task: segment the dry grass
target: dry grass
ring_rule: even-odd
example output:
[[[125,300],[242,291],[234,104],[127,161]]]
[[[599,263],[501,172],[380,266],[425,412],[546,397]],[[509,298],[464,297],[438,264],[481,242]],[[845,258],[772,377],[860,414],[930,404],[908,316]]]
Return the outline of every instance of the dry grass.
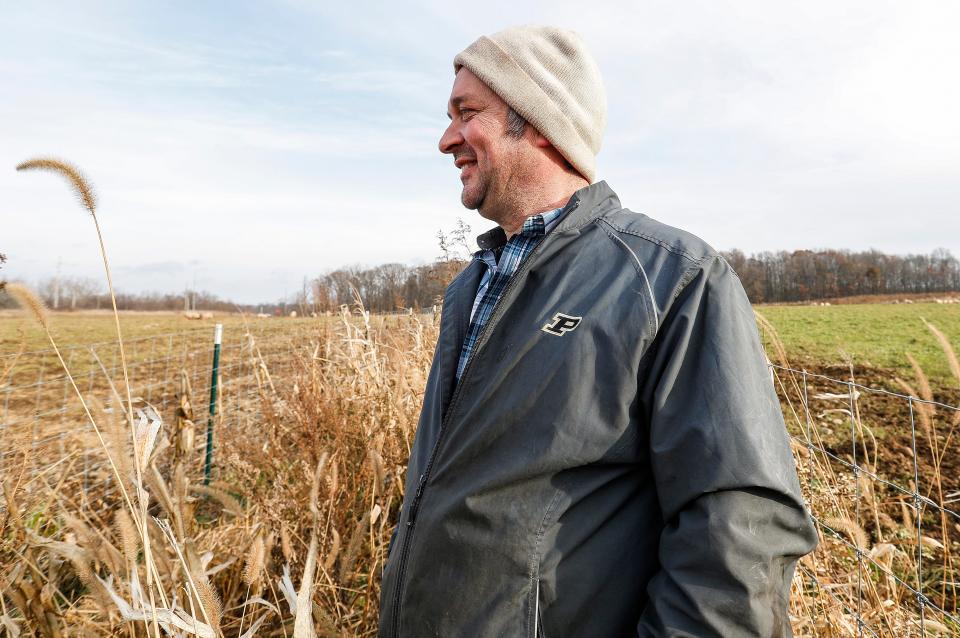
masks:
[[[224,636],[257,635],[295,636],[299,616],[301,635],[335,636],[374,635],[377,617],[380,573],[402,493],[404,470],[436,334],[433,322],[417,317],[374,318],[347,310],[336,322],[320,321],[296,343],[296,365],[281,373],[264,362],[255,336],[250,334],[245,352],[261,380],[261,418],[233,429],[218,449],[218,480],[204,490],[197,449],[179,440],[190,428],[162,427],[144,472],[157,579],[171,607],[157,606],[162,620],[172,608],[183,623]],[[874,414],[865,397],[847,400],[809,398],[830,388],[810,386],[805,407],[801,380],[780,376],[788,413],[809,432],[811,447],[799,442],[795,449],[806,496],[823,524],[819,552],[802,561],[792,605],[797,635],[856,635],[856,610],[881,636],[919,635],[919,613],[912,594],[897,578],[916,588],[919,573],[926,595],[938,606],[955,611],[954,560],[958,535],[937,507],[948,487],[939,465],[950,449],[952,414],[944,410],[926,412],[915,402],[920,460],[932,478],[917,490],[927,501],[918,509],[911,499],[868,477],[867,472],[907,485],[909,477],[885,472],[888,451],[872,437]],[[40,635],[145,634],[149,607],[142,592],[146,567],[141,542],[115,489],[79,497],[82,486],[69,460],[61,461],[35,480],[12,472],[4,477],[8,519],[3,523],[2,562],[7,619]],[[100,405],[116,399],[107,396],[91,411],[103,428],[106,448],[122,468],[133,468],[133,445],[121,436],[124,422]],[[856,431],[859,480],[821,448],[850,461],[849,428]],[[930,636],[951,623],[927,607],[923,623]],[[937,392],[919,377],[905,382],[920,400]],[[81,431],[64,445],[65,454],[89,448],[90,438]],[[815,403],[847,409],[841,416]],[[924,534],[916,535],[917,517],[922,517]],[[918,547],[925,561],[918,571]],[[28,449],[21,458],[26,470]]]
[[[402,492],[402,478],[436,334],[432,320],[415,317],[378,319],[346,310],[336,323],[324,319],[297,345],[295,374],[277,377],[261,357],[255,335],[250,334],[245,352],[261,380],[262,417],[223,439],[218,452],[219,480],[205,489],[195,447],[181,442],[191,428],[163,426],[144,467],[142,489],[148,509],[147,529],[154,552],[158,600],[162,591],[168,603],[151,607],[145,597],[146,559],[133,522],[138,508],[124,507],[115,485],[135,486],[133,445],[123,434],[123,419],[96,400],[87,402],[104,440],[100,455],[115,459],[118,470],[98,494],[84,493],[83,481],[70,463],[51,462],[34,480],[29,447],[19,451],[20,468],[3,477],[7,504],[0,550],[0,562],[17,568],[2,572],[6,621],[41,635],[119,634],[144,635],[156,609],[161,626],[174,626],[197,635],[304,635],[335,636],[370,635],[377,622],[379,577]],[[89,449],[90,437],[78,427],[60,446],[68,458]],[[32,593],[45,589],[52,594],[38,607]]]
[[[960,519],[949,510],[954,507],[947,487],[956,489],[957,478],[942,470],[951,447],[958,411],[935,406],[936,392],[916,360],[908,356],[916,377],[912,383],[896,377],[901,396],[861,389],[851,365],[847,383],[830,381],[808,374],[775,370],[775,378],[794,441],[794,450],[804,495],[818,524],[821,542],[816,552],[800,560],[791,603],[796,636],[935,636],[958,635],[960,628],[950,616],[956,617],[958,603],[956,557],[960,547]],[[947,361],[957,359],[950,342],[939,337]],[[761,323],[775,344],[778,338],[770,325]],[[919,604],[918,592],[922,593],[924,605]],[[954,382],[960,388],[960,374]],[[880,440],[874,432],[883,430]],[[935,326],[926,325],[936,335]]]
[[[37,170],[53,172],[66,179],[82,206],[95,216],[96,204],[96,199],[94,191],[90,183],[77,167],[60,159],[40,157],[25,161],[17,165],[16,170],[21,171]]]
[[[110,378],[92,394],[75,389],[74,401],[84,404],[83,420],[61,419],[55,426],[63,435],[54,456],[38,460],[29,443],[35,432],[6,432],[0,522],[0,635],[67,636],[294,636],[375,636],[380,575],[403,493],[403,477],[437,333],[435,317],[372,317],[357,305],[334,320],[318,320],[290,337],[293,364],[280,369],[270,364],[254,331],[247,331],[242,353],[258,387],[256,419],[233,420],[217,451],[217,480],[204,487],[187,376],[175,369],[167,381],[180,387],[174,412],[163,421],[146,402],[131,397],[129,382],[116,389]],[[955,563],[960,527],[943,509],[957,480],[947,472],[958,413],[928,405],[938,392],[913,360],[914,379],[899,381],[918,423],[914,444],[918,466],[903,467],[891,442],[878,436],[884,413],[853,388],[781,371],[775,376],[789,423],[797,436],[794,447],[805,495],[820,523],[821,547],[800,563],[790,606],[794,630],[799,637],[859,635],[858,618],[881,636],[948,635],[960,629],[933,607],[956,613]],[[59,353],[55,328],[26,291],[14,290]],[[105,481],[91,482],[78,470],[80,457],[98,456]],[[95,216],[93,193],[57,166],[35,166],[62,172],[74,185],[84,206]],[[960,385],[960,366],[947,338],[930,327]],[[788,354],[767,322],[777,364],[789,366]],[[910,588],[921,590],[930,604],[922,612]],[[60,366],[69,373],[70,363],[58,356]]]

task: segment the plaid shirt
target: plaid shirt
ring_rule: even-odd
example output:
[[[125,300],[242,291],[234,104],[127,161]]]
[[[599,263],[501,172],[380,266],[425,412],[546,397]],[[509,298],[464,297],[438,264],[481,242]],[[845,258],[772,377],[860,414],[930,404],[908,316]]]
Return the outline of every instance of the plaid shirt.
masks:
[[[482,250],[475,253],[474,258],[483,262],[488,267],[481,280],[472,308],[470,324],[463,343],[456,374],[458,382],[472,355],[481,331],[489,319],[496,304],[503,294],[510,279],[525,259],[543,238],[559,221],[563,207],[551,211],[529,217],[525,220],[520,231],[511,237],[501,248],[494,250]]]

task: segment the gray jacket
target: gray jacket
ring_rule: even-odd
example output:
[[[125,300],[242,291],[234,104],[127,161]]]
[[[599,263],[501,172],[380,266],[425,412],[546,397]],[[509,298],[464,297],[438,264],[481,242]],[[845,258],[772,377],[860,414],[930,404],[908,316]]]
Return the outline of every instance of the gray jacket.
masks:
[[[379,637],[467,637],[790,636],[786,606],[796,559],[814,548],[816,537],[804,507],[780,408],[760,345],[752,311],[739,280],[721,256],[698,238],[623,208],[604,181],[578,191],[568,203],[564,217],[521,265],[487,323],[459,384],[453,379],[483,265],[475,260],[447,287],[440,333],[410,460],[398,530],[383,575]]]

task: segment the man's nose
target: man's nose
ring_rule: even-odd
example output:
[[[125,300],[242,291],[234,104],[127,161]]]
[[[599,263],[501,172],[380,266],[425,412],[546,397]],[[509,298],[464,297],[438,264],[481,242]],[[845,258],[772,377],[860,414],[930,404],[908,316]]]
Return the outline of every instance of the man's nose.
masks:
[[[451,121],[447,128],[441,137],[438,146],[441,153],[447,154],[452,153],[455,148],[463,143],[463,138],[455,127],[455,122]]]

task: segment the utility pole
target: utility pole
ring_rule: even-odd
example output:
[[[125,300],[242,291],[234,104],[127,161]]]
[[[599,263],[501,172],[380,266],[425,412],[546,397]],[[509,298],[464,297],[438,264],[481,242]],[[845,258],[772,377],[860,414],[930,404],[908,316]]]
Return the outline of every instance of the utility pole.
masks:
[[[308,299],[308,281],[306,276],[303,276],[302,287],[300,303],[300,312],[303,317],[308,315],[307,307]]]
[[[197,287],[197,283],[196,270],[194,266],[193,274],[192,295],[192,301],[191,310],[196,312]]]
[[[61,267],[62,259],[58,258],[56,274],[54,280],[53,301],[52,305],[54,310],[59,309],[60,293],[60,289]]]

